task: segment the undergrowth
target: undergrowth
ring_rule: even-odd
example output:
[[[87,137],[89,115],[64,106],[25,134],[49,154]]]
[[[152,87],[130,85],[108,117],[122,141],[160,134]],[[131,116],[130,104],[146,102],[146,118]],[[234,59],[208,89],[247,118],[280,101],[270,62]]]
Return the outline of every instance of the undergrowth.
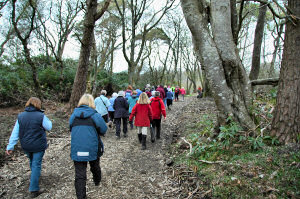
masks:
[[[176,158],[176,164],[186,164],[199,176],[202,186],[206,186],[204,190],[211,190],[211,198],[300,198],[300,146],[296,144],[281,146],[276,138],[269,135],[267,131],[262,132],[259,128],[256,136],[249,136],[248,132],[243,132],[241,127],[229,117],[227,120],[227,125],[220,127],[220,132],[217,136],[213,134],[214,123],[212,119],[212,115],[201,116],[201,120],[186,127],[185,134],[186,139],[192,146],[192,151],[186,150],[182,151],[179,142],[175,147],[177,152],[182,152]],[[268,114],[270,109],[266,103],[267,109],[260,109]],[[257,116],[263,113],[257,112]],[[263,124],[260,128],[263,129]]]

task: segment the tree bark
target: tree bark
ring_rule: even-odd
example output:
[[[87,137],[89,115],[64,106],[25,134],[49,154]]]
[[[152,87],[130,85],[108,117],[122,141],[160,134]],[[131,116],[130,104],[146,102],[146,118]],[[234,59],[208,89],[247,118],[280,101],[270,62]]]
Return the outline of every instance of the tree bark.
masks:
[[[195,48],[200,57],[201,65],[204,68],[211,87],[216,104],[219,111],[219,121],[220,125],[226,124],[226,119],[230,116],[245,129],[254,129],[255,125],[251,118],[247,107],[249,107],[251,97],[249,82],[245,71],[240,61],[237,48],[233,40],[233,36],[231,28],[230,11],[230,1],[226,0],[220,1],[216,0],[212,0],[209,5],[206,1],[190,0],[181,0],[181,4],[186,21],[192,33]],[[210,9],[210,18],[213,37],[211,36],[210,29],[208,25],[208,18],[206,10]]]
[[[258,78],[260,69],[260,65],[261,49],[262,42],[264,31],[265,18],[267,9],[267,5],[265,3],[261,3],[260,5],[258,18],[256,27],[255,31],[254,44],[252,58],[252,65],[249,77],[250,80],[254,80]]]
[[[97,0],[87,0],[86,2],[87,6],[85,15],[84,20],[84,26],[83,37],[81,41],[81,47],[79,61],[71,95],[70,101],[69,101],[71,109],[75,108],[80,98],[84,93],[86,90],[86,83],[88,72],[90,54],[92,46],[93,38],[93,33],[96,20],[100,18],[108,7],[110,0],[107,0],[104,5],[100,12],[97,13]]]
[[[271,134],[278,137],[279,141],[283,143],[298,142],[299,144],[300,122],[300,66],[299,68],[300,58],[299,54],[300,48],[300,19],[299,21],[300,11],[300,4],[298,0],[288,0],[288,7],[291,12],[290,14],[293,16],[297,16],[298,18],[294,18],[294,23],[297,25],[292,25],[291,21],[287,21],[285,35],[284,47],[283,56],[280,73],[278,91],[277,99],[277,103],[275,109],[274,117],[273,117]]]

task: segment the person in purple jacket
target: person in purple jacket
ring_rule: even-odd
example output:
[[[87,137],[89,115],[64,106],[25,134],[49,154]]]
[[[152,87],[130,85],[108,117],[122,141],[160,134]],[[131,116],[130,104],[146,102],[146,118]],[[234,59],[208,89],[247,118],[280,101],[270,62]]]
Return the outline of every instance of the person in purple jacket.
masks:
[[[46,150],[48,146],[46,136],[46,131],[50,131],[52,127],[52,123],[46,116],[41,109],[42,105],[41,100],[35,97],[31,97],[27,102],[25,106],[25,111],[19,114],[11,135],[9,141],[9,143],[6,149],[6,154],[11,155],[18,140],[20,140],[21,146],[25,153],[29,159],[31,172],[29,190],[31,198],[35,198],[43,192],[39,186],[39,180],[41,173],[41,169],[43,157]]]

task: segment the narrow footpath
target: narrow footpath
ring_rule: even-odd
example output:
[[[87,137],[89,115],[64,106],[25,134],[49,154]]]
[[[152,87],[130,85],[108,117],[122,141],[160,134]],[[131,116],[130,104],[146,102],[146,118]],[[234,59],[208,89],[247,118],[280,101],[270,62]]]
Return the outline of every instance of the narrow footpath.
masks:
[[[185,123],[179,123],[178,119],[190,104],[195,104],[196,97],[186,97],[185,101],[174,102],[169,112],[167,109],[167,119],[162,121],[162,127],[161,138],[154,143],[151,143],[149,133],[147,137],[147,150],[142,151],[137,139],[137,129],[130,130],[126,139],[122,135],[120,140],[116,139],[114,131],[110,129],[106,134],[106,136],[102,138],[105,146],[105,152],[101,159],[102,180],[99,187],[94,186],[91,173],[88,166],[87,196],[91,199],[101,198],[106,199],[122,199],[126,198],[130,199],[143,198],[182,198],[173,191],[179,189],[178,184],[170,176],[166,162],[171,158],[167,155],[175,130],[187,124]],[[53,129],[48,135],[49,148],[47,150],[43,162],[40,183],[40,187],[46,189],[45,193],[41,194],[38,198],[57,198],[61,199],[76,198],[74,184],[74,168],[73,163],[70,158],[70,135],[68,129],[68,117],[60,115],[58,110],[53,111],[49,110],[47,114],[53,122]],[[28,191],[30,171],[27,157],[21,153],[21,155],[16,155],[8,161],[6,161],[0,172],[0,198],[28,198]]]

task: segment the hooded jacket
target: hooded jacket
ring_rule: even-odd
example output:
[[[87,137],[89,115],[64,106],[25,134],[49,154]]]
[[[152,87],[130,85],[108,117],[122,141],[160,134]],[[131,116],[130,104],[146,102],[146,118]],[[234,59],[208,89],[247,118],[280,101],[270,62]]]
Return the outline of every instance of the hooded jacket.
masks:
[[[96,160],[101,154],[104,150],[103,143],[99,135],[103,135],[106,133],[107,129],[106,123],[99,113],[95,110],[86,105],[83,105],[75,109],[69,120],[69,122],[71,133],[71,159],[75,161],[89,161]]]
[[[161,113],[165,118],[166,116],[166,112],[163,100],[159,97],[155,97],[150,100],[151,101],[150,105],[151,105],[153,115],[153,119],[161,119]]]
[[[163,99],[165,98],[165,93],[164,88],[160,86],[161,87],[159,87],[155,90],[160,92],[160,98]]]
[[[183,88],[180,89],[180,94],[185,95],[186,94],[186,90]]]
[[[138,100],[138,99],[137,95],[133,95],[128,98],[129,109],[129,113],[131,113],[133,108],[136,104]]]

